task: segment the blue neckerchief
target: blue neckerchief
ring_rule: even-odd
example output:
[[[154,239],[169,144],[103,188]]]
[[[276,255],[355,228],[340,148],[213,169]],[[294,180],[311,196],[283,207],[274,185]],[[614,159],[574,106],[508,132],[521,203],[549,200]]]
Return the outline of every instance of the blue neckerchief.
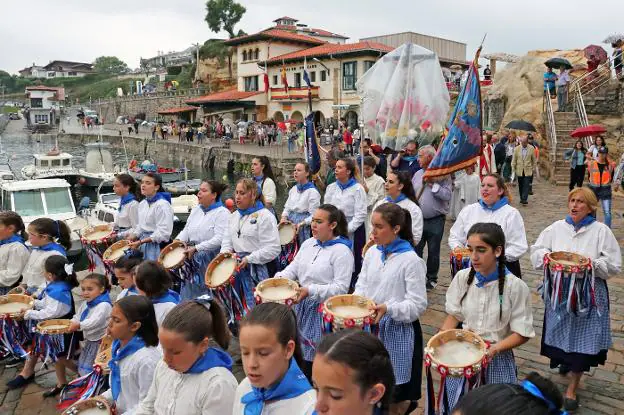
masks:
[[[58,301],[71,307],[72,301],[71,286],[67,282],[63,281],[54,281],[49,283],[43,291],[39,298],[40,300],[46,295]]]
[[[252,206],[246,209],[237,209],[241,217],[254,213],[264,208],[264,204],[260,201],[256,201],[255,205]]]
[[[86,303],[86,307],[81,314],[80,319],[81,323],[84,319],[86,319],[88,315],[90,310],[96,306],[101,303],[108,303],[112,305],[108,290],[104,292],[92,300]]]
[[[171,303],[177,304],[180,302],[180,298],[179,294],[174,291],[169,289],[166,293],[158,297],[151,298],[152,304]]]
[[[573,220],[570,215],[567,215],[565,219],[566,223],[571,224],[574,228],[574,229],[577,233],[582,227],[587,226],[591,224],[596,221],[596,219],[593,215],[589,214],[589,215],[585,216],[582,220],[575,224]]]
[[[343,183],[338,180],[335,182],[339,188],[343,191],[353,186],[357,183],[355,179],[354,178],[350,178],[347,182],[343,184]]]
[[[303,193],[305,191],[309,189],[315,188],[315,187],[314,183],[310,182],[307,182],[303,184],[299,184],[299,182],[296,186],[299,193]]]
[[[498,279],[498,266],[495,271],[488,275],[484,276],[479,272],[476,272],[475,275],[477,282],[476,287],[480,288],[484,287],[485,284],[490,282],[495,281]],[[505,275],[509,274],[510,272],[506,267],[505,270]]]
[[[417,156],[402,156],[402,160],[404,160],[410,163],[417,160]]]
[[[319,246],[323,248],[331,246],[338,244],[342,244],[346,246],[350,249],[352,249],[352,243],[348,238],[341,236],[337,237],[337,238],[323,242],[317,239],[317,242],[315,246]]]
[[[132,201],[136,200],[135,196],[133,194],[129,193],[121,197],[119,206],[118,211],[121,211],[122,207]]]
[[[265,389],[257,388],[252,386],[252,391],[241,397],[241,403],[245,405],[244,410],[244,415],[259,415],[263,412],[264,402],[271,401],[292,399],[305,393],[312,389],[307,379],[297,364],[294,358],[291,358],[290,365],[286,373],[279,383],[271,388]]]
[[[26,246],[24,240],[21,236],[18,235],[14,235],[4,240],[0,240],[0,246],[7,244],[13,243],[14,242],[18,242]]]
[[[392,202],[391,203],[397,204],[402,201],[408,198],[407,197],[405,194],[401,193],[400,194],[396,199],[394,199],[390,196],[388,196],[384,199],[388,202]]]
[[[540,399],[546,403],[549,409],[549,413],[557,413],[560,415],[567,415],[567,411],[561,411],[555,404],[555,403],[545,397],[542,393],[537,386],[536,386],[531,382],[525,379],[521,384],[524,390],[525,390],[532,395]]]
[[[39,250],[47,252],[54,251],[56,251],[60,253],[64,256],[66,256],[66,252],[64,247],[63,247],[57,243],[53,242],[51,242],[47,244],[42,246],[37,247],[33,247],[34,250]]]
[[[258,190],[258,196],[262,195],[262,188],[264,177],[265,176],[262,175],[258,176],[253,176],[253,180],[256,182]]]
[[[118,398],[121,392],[121,373],[119,363],[125,358],[130,356],[146,346],[145,342],[139,335],[135,335],[124,347],[121,347],[121,342],[118,340],[113,340],[112,347],[111,359],[108,364],[110,371],[110,384],[113,400],[117,401]]]
[[[224,351],[220,349],[212,347],[209,347],[203,355],[199,357],[191,367],[184,373],[197,374],[204,372],[215,367],[222,367],[231,371],[233,362],[230,356]]]
[[[491,210],[493,212],[501,208],[509,203],[507,197],[503,197],[490,207],[481,199],[479,199],[479,202],[483,209],[487,210]]]
[[[150,205],[159,200],[164,200],[171,204],[171,194],[167,192],[157,192],[155,195],[150,198],[145,199],[148,203]]]
[[[207,208],[200,204],[199,206],[204,213],[204,214],[207,213],[212,210],[224,206],[221,200],[219,200],[213,203],[209,206]]]
[[[412,245],[407,241],[398,237],[389,244],[385,246],[377,245],[377,249],[381,251],[382,257],[382,262],[386,261],[388,255],[392,254],[396,254],[404,252],[413,251],[414,249]]]

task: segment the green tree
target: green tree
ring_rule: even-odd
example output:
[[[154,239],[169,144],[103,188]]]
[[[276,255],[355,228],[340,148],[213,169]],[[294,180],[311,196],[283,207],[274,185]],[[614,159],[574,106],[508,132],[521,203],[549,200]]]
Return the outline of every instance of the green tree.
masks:
[[[201,59],[217,59],[221,65],[224,65],[226,60],[230,53],[229,49],[222,40],[212,39],[205,42],[200,48],[199,54]]]
[[[230,38],[246,34],[241,30],[235,32],[235,27],[239,22],[246,11],[246,8],[233,0],[208,0],[206,3],[206,15],[205,20],[211,31],[218,33],[223,30],[227,32]],[[227,54],[229,75],[230,79],[232,78],[232,50],[228,48]]]
[[[117,75],[127,73],[129,69],[127,64],[114,56],[99,56],[94,62],[94,67],[97,72],[102,73]]]

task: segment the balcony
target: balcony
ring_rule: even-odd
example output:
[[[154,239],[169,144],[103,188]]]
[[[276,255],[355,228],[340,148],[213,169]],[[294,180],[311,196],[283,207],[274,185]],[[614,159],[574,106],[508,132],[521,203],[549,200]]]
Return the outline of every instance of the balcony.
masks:
[[[282,101],[304,100],[308,98],[308,87],[289,87],[287,94],[284,87],[274,87],[270,88],[271,100]],[[319,91],[320,87],[314,86],[310,88],[312,99],[319,99]]]

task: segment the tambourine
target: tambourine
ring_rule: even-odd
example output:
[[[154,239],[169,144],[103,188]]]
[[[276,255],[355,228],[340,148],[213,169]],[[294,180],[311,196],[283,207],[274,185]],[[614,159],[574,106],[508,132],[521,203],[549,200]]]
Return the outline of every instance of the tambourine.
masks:
[[[220,253],[210,262],[206,270],[205,277],[205,283],[208,288],[214,289],[218,289],[234,283],[234,275],[238,265],[235,255],[228,253]]]
[[[280,245],[284,246],[290,244],[294,242],[297,235],[296,230],[295,224],[288,222],[283,222],[278,225],[278,229],[280,242]]]
[[[327,323],[326,331],[336,331],[347,328],[360,328],[368,331],[373,324],[376,316],[376,312],[373,308],[376,304],[371,300],[363,296],[348,294],[331,297],[321,306],[324,324]]]
[[[52,335],[70,333],[69,329],[71,324],[71,319],[50,319],[39,322],[36,327],[36,331],[42,334]]]
[[[582,255],[576,253],[561,251],[556,251],[546,254],[545,263],[551,271],[560,271],[569,274],[577,274],[577,278],[583,277],[582,273],[591,268],[591,263],[590,259]]]
[[[114,264],[118,260],[123,257],[128,249],[132,249],[129,246],[130,243],[126,240],[119,240],[108,247],[102,256],[103,261],[108,264]]]
[[[111,242],[114,238],[115,234],[112,224],[103,224],[101,225],[89,226],[82,229],[80,233],[81,237],[81,241],[85,244],[94,244],[107,243]]]
[[[299,285],[294,281],[284,278],[269,278],[258,283],[254,291],[256,302],[257,304],[269,302],[291,305],[294,303],[298,296]]]
[[[158,261],[163,267],[169,270],[177,269],[183,265],[186,258],[186,244],[180,241],[175,241],[163,248],[159,256]]]
[[[425,365],[438,371],[441,375],[456,377],[465,377],[470,378],[479,373],[487,363],[487,352],[488,346],[484,340],[476,334],[470,331],[458,329],[451,329],[439,333],[435,335],[429,340],[425,349]]]
[[[374,241],[375,240],[369,240],[364,246],[362,250],[362,258],[364,258],[368,250],[372,247],[376,245]]]
[[[108,373],[110,370],[108,364],[112,357],[112,349],[113,339],[110,335],[105,335],[102,339],[97,352],[96,357],[94,361],[94,365],[98,365],[102,370],[104,374]]]
[[[114,415],[116,412],[112,406],[103,398],[91,398],[80,401],[72,405],[63,412],[62,411],[62,415]]]
[[[0,296],[0,318],[5,315],[7,315],[11,318],[15,318],[22,314],[24,311],[32,309],[34,304],[34,298],[28,295],[18,294],[8,294],[4,296]]]

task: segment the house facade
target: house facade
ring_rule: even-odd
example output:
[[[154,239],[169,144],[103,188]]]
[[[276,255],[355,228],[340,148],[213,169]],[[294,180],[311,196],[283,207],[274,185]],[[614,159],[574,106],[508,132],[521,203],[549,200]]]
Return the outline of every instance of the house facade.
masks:
[[[25,68],[17,72],[19,73],[21,77],[26,78],[47,78],[47,72],[49,72],[43,68],[45,67],[35,65],[35,63],[32,63],[34,64],[30,67]]]
[[[55,60],[44,66],[43,68],[46,72],[46,78],[60,78],[83,77],[89,74],[95,73],[92,64],[88,63]]]
[[[26,96],[29,100],[28,104],[28,108],[25,113],[28,127],[38,126],[51,127],[56,125],[60,115],[60,103],[65,100],[65,93],[64,88],[60,87],[32,86],[25,89]]]

